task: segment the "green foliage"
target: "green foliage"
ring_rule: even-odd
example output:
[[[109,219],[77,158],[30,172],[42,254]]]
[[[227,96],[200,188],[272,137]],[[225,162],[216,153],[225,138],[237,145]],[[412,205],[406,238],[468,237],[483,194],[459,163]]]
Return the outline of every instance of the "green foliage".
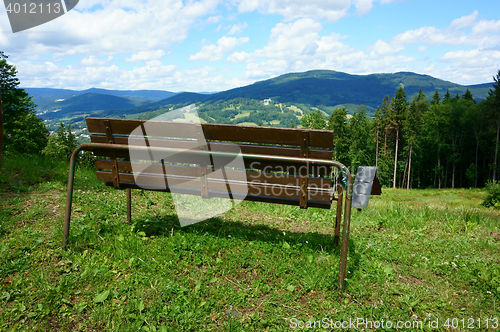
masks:
[[[324,129],[326,126],[326,122],[322,113],[320,110],[315,111],[317,112],[312,112],[303,116],[300,121],[300,125],[304,128],[311,129]]]
[[[484,200],[481,205],[485,206],[486,207],[496,209],[500,209],[500,181],[489,181],[486,185],[486,189],[488,194],[486,198]]]
[[[79,161],[79,165],[83,165],[84,167],[91,168],[95,168],[95,162],[96,158],[92,152],[90,151],[83,151],[79,158],[78,163]]]
[[[17,155],[7,155],[2,165],[0,173],[0,188],[20,192],[31,191],[37,184],[49,181],[58,182],[62,183],[67,181],[68,164],[64,161],[51,158],[47,158],[41,155],[15,154]]]
[[[58,130],[49,137],[47,145],[42,151],[43,155],[53,158],[58,159],[69,160],[71,154],[76,146],[75,136],[71,132],[71,126],[69,125],[67,130],[61,122]]]
[[[349,128],[350,138],[349,151],[348,155],[350,160],[351,169],[354,173],[360,165],[373,165],[374,148],[372,132],[372,123],[368,117],[364,107],[359,107],[354,113],[352,117],[349,121]]]
[[[19,80],[15,77],[17,73],[16,68],[12,65],[8,64],[5,59],[0,59],[0,81],[3,117],[3,143],[6,155],[19,153],[38,154],[46,146],[46,135],[47,131],[42,120],[37,117],[35,110],[36,106],[25,90],[18,88]]]
[[[350,137],[346,108],[338,108],[333,111],[328,121],[326,129],[334,131],[333,146],[334,151],[333,156],[334,160],[337,160],[346,165],[348,161],[348,153],[349,149]]]

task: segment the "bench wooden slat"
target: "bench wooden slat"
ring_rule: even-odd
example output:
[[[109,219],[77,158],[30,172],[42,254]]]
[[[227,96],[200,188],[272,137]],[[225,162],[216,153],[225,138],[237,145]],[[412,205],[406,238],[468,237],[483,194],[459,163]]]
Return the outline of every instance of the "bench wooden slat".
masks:
[[[300,191],[300,187],[283,185],[229,181],[228,182],[208,177],[208,191],[214,191],[223,192],[228,190],[227,183],[229,183],[232,193],[237,194],[243,194],[247,193],[251,195],[262,196],[270,196],[294,199],[299,199]],[[200,191],[200,177],[188,177],[174,176],[170,175],[167,180],[163,175],[142,174],[136,179],[133,174],[122,173],[120,176],[120,183],[135,184],[139,186],[159,186],[181,188],[192,189]],[[308,193],[308,200],[326,203],[332,201],[332,195],[330,190],[315,188],[309,188]],[[101,171],[97,171],[97,179],[104,181],[113,181],[113,176],[112,172]]]
[[[244,144],[213,142],[206,142],[210,151],[225,152],[235,152],[235,144],[240,149],[241,153],[248,154],[256,154],[291,157],[301,157],[301,152],[300,148],[273,146],[269,146]],[[187,149],[194,149],[198,148],[198,143],[194,140],[157,139],[148,139],[149,146],[156,147]],[[331,160],[333,155],[331,150],[309,149],[309,158],[327,160]],[[136,140],[140,143],[143,143],[143,138],[130,138],[123,136],[114,136],[115,144],[127,145],[128,144],[133,145]],[[94,143],[107,143],[107,138],[103,135],[91,135],[91,141]]]
[[[246,142],[252,143],[300,146],[302,142],[301,137],[302,129],[263,127],[244,126],[216,124],[201,124],[206,141],[217,141]],[[149,134],[146,131],[145,135],[151,135],[151,133],[158,137],[167,137],[192,138],[196,125],[191,123],[163,122],[158,122],[143,120],[113,119],[109,119],[113,135],[129,135],[137,128],[142,125],[146,124]],[[308,130],[309,134],[309,147],[332,149],[333,145],[333,132],[322,130]],[[89,132],[94,133],[106,133],[105,119],[97,118],[87,118],[87,124]]]
[[[122,161],[118,161],[117,164],[120,175],[124,172],[133,172],[134,164],[139,167],[135,169],[144,169],[144,166],[149,166],[144,171],[145,173],[163,175],[164,171],[168,175],[175,175],[196,177],[199,176],[199,167],[193,166],[169,165],[153,164],[151,165],[146,163]],[[230,179],[241,179],[244,174],[248,182],[257,182],[274,184],[299,186],[300,177],[296,175],[277,173],[270,173],[247,171],[242,171],[226,169],[226,176]],[[327,178],[309,177],[309,187],[326,188],[331,187],[331,179]],[[112,170],[112,164],[110,160],[96,160],[96,168],[100,170]],[[212,168],[208,168],[207,176],[222,180],[222,172],[218,172]]]
[[[288,174],[298,174],[302,168],[308,167],[309,175],[315,177],[322,177],[331,178],[331,173],[332,169],[330,166],[322,165],[310,165],[306,166],[306,164],[298,162],[285,164],[278,161],[266,160],[257,161],[244,159],[244,165],[247,170],[258,170],[262,171],[266,174],[273,174],[270,172],[278,172]],[[179,158],[169,157],[169,163],[178,162],[184,164],[189,164],[198,165],[200,161],[196,156],[177,156]],[[117,151],[116,156],[120,158],[129,159],[129,155],[122,151]],[[105,156],[110,157],[111,153],[107,152],[98,153],[98,156]],[[219,162],[223,163],[224,159],[219,159]],[[150,164],[154,166],[154,163]]]
[[[299,206],[299,200],[284,198],[268,196],[245,195],[233,194],[233,198],[240,200],[253,201],[269,203],[292,205]],[[310,201],[308,203],[309,207],[328,209],[332,208],[330,202],[322,202]],[[176,188],[178,193],[183,194],[200,195],[200,189],[186,189]],[[221,192],[211,191],[209,198],[216,197],[227,198],[227,192]],[[125,189],[129,188],[134,189],[144,189],[139,186],[135,184],[129,183],[124,183],[121,185],[121,189]],[[168,187],[165,191],[165,188],[161,186],[157,186],[156,188],[152,186],[147,191],[171,192]],[[106,186],[113,186],[113,182],[107,181],[105,183]]]

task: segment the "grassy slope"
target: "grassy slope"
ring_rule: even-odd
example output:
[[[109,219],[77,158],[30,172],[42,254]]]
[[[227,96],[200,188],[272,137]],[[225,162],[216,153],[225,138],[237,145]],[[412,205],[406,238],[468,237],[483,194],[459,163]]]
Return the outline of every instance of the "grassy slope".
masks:
[[[314,209],[302,210],[294,207],[245,202],[224,215],[186,228],[180,228],[173,209],[173,202],[168,194],[133,191],[133,226],[121,224],[125,217],[125,192],[107,188],[97,181],[93,171],[82,169],[77,171],[69,251],[60,250],[65,202],[66,164],[30,158],[7,161],[0,175],[0,330],[81,331],[105,330],[136,331],[198,331],[204,329],[218,331],[290,331],[288,318],[319,320],[327,316],[335,321],[362,318],[391,321],[424,320],[425,330],[429,330],[427,319],[440,319],[441,328],[447,318],[491,318],[499,318],[500,280],[500,213],[478,206],[484,194],[482,190],[384,190],[382,197],[373,197],[367,210],[353,213],[348,264],[348,289],[343,298],[336,289],[340,249],[332,245],[332,223],[335,211]],[[28,162],[40,164],[38,170],[28,171]]]

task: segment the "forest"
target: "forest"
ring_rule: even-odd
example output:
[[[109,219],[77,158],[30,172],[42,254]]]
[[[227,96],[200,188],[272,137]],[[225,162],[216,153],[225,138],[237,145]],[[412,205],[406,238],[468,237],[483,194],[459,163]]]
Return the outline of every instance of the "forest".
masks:
[[[494,78],[495,83],[486,100],[476,103],[470,91],[462,95],[451,96],[449,90],[442,98],[437,90],[430,98],[421,91],[410,102],[401,86],[393,97],[386,95],[373,117],[369,117],[364,107],[357,108],[349,119],[346,108],[336,108],[327,120],[320,111],[304,115],[301,120],[301,127],[334,130],[334,158],[348,166],[354,172],[359,165],[374,165],[378,167],[379,177],[383,185],[395,188],[437,188],[480,187],[497,180],[499,171],[498,158],[500,127],[500,70]]]

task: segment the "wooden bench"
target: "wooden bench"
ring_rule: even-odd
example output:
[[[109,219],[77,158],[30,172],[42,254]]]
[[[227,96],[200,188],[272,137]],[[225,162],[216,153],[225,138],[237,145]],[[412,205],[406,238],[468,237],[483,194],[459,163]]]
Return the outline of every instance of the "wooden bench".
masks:
[[[347,168],[340,163],[332,160],[333,131],[227,125],[219,124],[203,124],[96,118],[87,118],[87,124],[92,143],[81,144],[71,155],[63,239],[63,246],[66,247],[69,234],[75,163],[78,153],[83,150],[93,151],[96,158],[97,178],[109,186],[127,190],[127,222],[131,222],[131,189],[141,189],[197,195],[205,198],[220,197],[254,201],[329,209],[336,200],[336,213],[334,243],[339,242],[343,200],[345,204],[339,275],[339,289],[343,289],[346,269],[352,196],[352,178]],[[241,157],[242,166],[224,166]],[[165,154],[170,157],[161,159]]]

